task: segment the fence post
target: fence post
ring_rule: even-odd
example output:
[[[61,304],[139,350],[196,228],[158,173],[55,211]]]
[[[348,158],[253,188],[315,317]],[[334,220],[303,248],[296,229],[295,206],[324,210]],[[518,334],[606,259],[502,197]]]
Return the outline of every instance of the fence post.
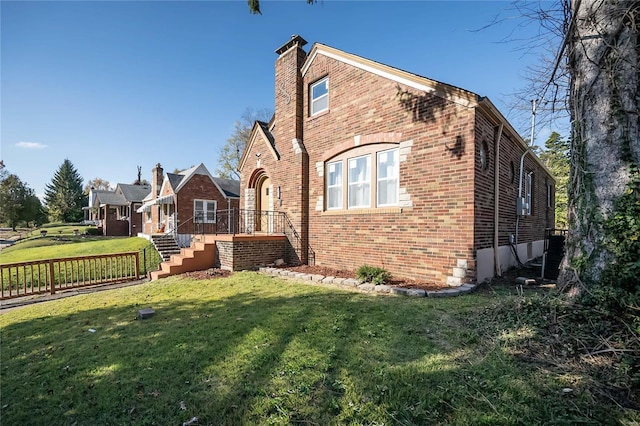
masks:
[[[55,294],[55,281],[54,264],[53,260],[49,260],[49,271],[50,287],[50,291],[52,295]]]
[[[140,275],[139,274],[139,269],[140,265],[139,258],[139,252],[135,252],[135,276],[136,280],[138,280]]]

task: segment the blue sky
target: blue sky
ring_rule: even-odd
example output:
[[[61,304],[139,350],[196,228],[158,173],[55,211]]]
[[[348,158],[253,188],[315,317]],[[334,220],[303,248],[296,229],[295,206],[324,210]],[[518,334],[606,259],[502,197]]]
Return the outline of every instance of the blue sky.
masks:
[[[274,108],[274,51],[296,33],[308,41],[307,49],[316,42],[462,88],[489,98],[525,137],[529,137],[527,123],[511,111],[512,94],[525,86],[525,67],[540,59],[532,52],[523,53],[523,42],[503,42],[509,38],[527,39],[538,31],[535,25],[513,31],[516,24],[511,20],[478,32],[498,15],[509,17],[511,2],[461,1],[322,1],[310,7],[304,0],[262,1],[262,16],[249,14],[246,1],[73,1],[1,1],[0,6],[1,27],[0,56],[0,155],[10,173],[18,174],[40,196],[65,158],[71,161],[85,181],[99,177],[112,183],[131,183],[137,176],[137,165],[142,167],[143,178],[151,180],[151,167],[160,162],[166,171],[186,168],[202,162],[214,173],[220,149],[233,132],[234,124],[247,109]],[[546,138],[550,129],[540,128],[537,138]]]

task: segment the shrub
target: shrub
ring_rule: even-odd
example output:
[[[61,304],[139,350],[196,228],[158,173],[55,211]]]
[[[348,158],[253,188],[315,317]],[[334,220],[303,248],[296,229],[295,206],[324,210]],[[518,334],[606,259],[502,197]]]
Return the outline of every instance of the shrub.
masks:
[[[94,227],[92,228],[87,228],[84,232],[88,235],[97,236],[102,235],[102,230]]]
[[[385,284],[391,279],[391,274],[383,268],[367,265],[363,265],[357,269],[356,274],[358,279],[365,282],[370,282],[376,285],[380,285]]]

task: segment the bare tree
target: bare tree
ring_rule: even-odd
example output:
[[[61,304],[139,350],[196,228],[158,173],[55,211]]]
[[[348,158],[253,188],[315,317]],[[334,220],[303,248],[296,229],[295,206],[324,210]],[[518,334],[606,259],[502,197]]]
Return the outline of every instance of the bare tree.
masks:
[[[250,136],[253,126],[256,121],[261,121],[265,122],[269,120],[273,114],[272,110],[266,109],[255,110],[251,108],[247,108],[241,117],[235,123],[234,133],[229,137],[220,152],[216,172],[220,177],[235,179],[240,179],[240,175],[238,171],[238,167],[240,160]]]
[[[84,187],[84,193],[87,194],[89,193],[90,189],[99,190],[109,190],[111,189],[110,182],[104,179],[97,177],[96,178],[89,180]]]

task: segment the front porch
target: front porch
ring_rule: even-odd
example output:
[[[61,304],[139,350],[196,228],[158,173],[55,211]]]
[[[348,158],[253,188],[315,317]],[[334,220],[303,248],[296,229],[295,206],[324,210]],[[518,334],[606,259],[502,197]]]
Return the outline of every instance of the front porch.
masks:
[[[315,264],[315,254],[304,242],[284,212],[228,209],[217,211],[214,219],[208,221],[200,216],[195,216],[183,222],[178,222],[171,232],[162,233],[163,238],[172,238],[180,248],[180,253],[171,254],[163,269],[168,272],[172,269],[170,263],[182,265],[191,263],[198,268],[192,271],[216,267],[224,270],[235,271],[250,269],[273,264],[276,260],[281,259],[288,264]],[[157,239],[158,234],[138,234],[151,240]],[[187,259],[196,256],[204,260],[192,263]],[[175,273],[186,272],[183,267],[175,267]],[[198,251],[207,251],[206,256]]]

